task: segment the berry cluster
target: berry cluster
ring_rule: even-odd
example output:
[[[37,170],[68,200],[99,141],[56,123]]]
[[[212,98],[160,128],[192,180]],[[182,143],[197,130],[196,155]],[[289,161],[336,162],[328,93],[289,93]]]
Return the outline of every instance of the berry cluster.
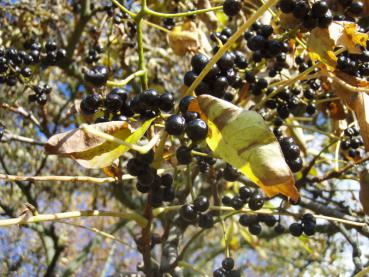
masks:
[[[131,159],[127,162],[127,170],[130,175],[137,177],[137,182],[136,187],[138,191],[142,193],[146,193],[151,192],[151,203],[153,207],[159,207],[164,202],[172,202],[175,197],[175,192],[173,186],[173,178],[171,174],[166,174],[159,176],[154,168],[150,167],[150,165],[154,159],[154,152],[152,150],[145,154],[141,154],[137,153],[135,157]]]
[[[256,21],[252,26],[250,31],[245,32],[244,37],[247,42],[247,47],[253,52],[252,59],[255,62],[261,62],[263,58],[266,59],[272,59],[273,63],[273,68],[272,66],[269,72],[269,76],[273,77],[284,68],[286,67],[286,54],[290,49],[287,43],[273,37],[273,27],[270,25],[261,24]],[[254,79],[250,76],[245,76],[246,80],[250,83],[254,83]]]
[[[308,236],[314,235],[316,231],[316,221],[315,217],[311,214],[307,213],[303,215],[303,216],[300,223],[296,222],[291,224],[289,227],[289,231],[292,235],[297,237],[302,235],[302,233],[303,233]]]
[[[237,51],[235,52],[228,52],[224,54],[208,73],[206,77],[200,83],[195,90],[196,95],[208,94],[220,98],[228,99],[230,97],[226,92],[227,88],[230,86],[234,88],[238,88],[242,87],[242,81],[236,68],[245,68],[245,64],[246,60],[244,55],[241,52]],[[205,67],[209,61],[209,58],[203,54],[197,54],[191,58],[192,71],[187,72],[184,77],[184,84],[187,86],[191,86],[200,73]],[[221,37],[225,37],[225,35],[221,35]]]
[[[205,213],[209,208],[210,205],[209,200],[206,196],[200,195],[194,200],[195,201],[191,204],[184,204],[180,209],[180,215],[182,219],[189,223],[193,224],[198,223],[199,227],[206,229],[212,228],[214,224],[214,220],[212,215],[210,212],[206,213]]]
[[[292,137],[283,137],[279,139],[279,142],[286,161],[292,172],[297,172],[301,170],[303,165],[303,162],[300,156],[300,150],[299,146],[295,143]]]
[[[66,50],[62,48],[57,49],[57,45],[53,40],[48,40],[43,47],[40,43],[34,40],[27,40],[24,44],[24,50],[19,50],[13,47],[11,47],[4,49],[0,48],[0,84],[5,83],[9,86],[16,86],[18,79],[22,82],[29,80],[33,73],[31,67],[40,63],[44,66],[56,65],[64,60],[66,56]]]
[[[100,54],[103,52],[103,48],[101,46],[97,45],[91,47],[88,51],[87,57],[85,59],[86,63],[91,64],[98,62],[100,58]]]
[[[97,112],[99,108],[104,108],[105,114],[103,117],[97,119],[97,123],[111,121],[125,121],[130,117],[134,116],[135,113],[145,117],[151,117],[160,113],[160,110],[165,111],[170,111],[174,105],[173,93],[166,92],[160,95],[156,90],[150,89],[142,92],[137,95],[131,100],[128,99],[128,93],[126,90],[118,88],[113,88],[106,96],[104,100],[101,95],[96,93],[86,96],[81,102],[80,107],[83,113],[88,114],[93,114]]]
[[[240,277],[241,275],[241,271],[239,270],[234,269],[234,263],[235,265],[233,258],[229,257],[226,257],[222,262],[222,267],[221,267],[217,269],[213,272],[213,277]]]
[[[256,236],[260,234],[262,230],[262,227],[261,223],[265,223],[264,224],[269,227],[273,227],[277,223],[277,219],[272,215],[264,214],[251,215],[247,214],[242,214],[239,218],[239,222],[241,226],[247,227],[250,233]],[[278,224],[275,228],[275,232],[277,233],[281,231],[282,229],[282,233],[284,231],[284,227],[282,225]]]
[[[342,53],[338,56],[337,63],[337,69],[350,75],[361,78],[362,77],[368,77],[369,75],[369,42],[368,45],[367,49],[362,52],[364,53],[358,54],[350,54],[346,51]]]
[[[347,154],[352,158],[360,158],[361,154],[359,149],[358,148],[364,144],[363,141],[362,137],[360,136],[360,132],[358,128],[356,127],[349,127],[344,130],[344,134],[345,138],[344,139],[341,143],[341,148],[343,151],[347,151]]]
[[[45,105],[48,99],[48,95],[51,93],[52,89],[51,87],[46,84],[42,85],[38,85],[34,86],[33,87],[34,94],[29,95],[28,100],[30,103],[35,102],[42,106]]]
[[[226,195],[222,197],[222,201],[223,205],[232,207],[236,210],[240,210],[247,204],[250,209],[255,211],[260,209],[263,207],[264,203],[264,198],[261,193],[257,189],[253,191],[247,186],[243,186],[239,188],[239,194],[232,197]]]

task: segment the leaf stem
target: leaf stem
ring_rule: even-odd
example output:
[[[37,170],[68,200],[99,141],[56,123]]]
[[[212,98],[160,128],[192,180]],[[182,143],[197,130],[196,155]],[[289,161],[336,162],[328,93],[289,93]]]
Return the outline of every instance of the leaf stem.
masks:
[[[112,3],[122,10],[123,12],[127,13],[130,17],[134,19],[135,17],[136,19],[137,14],[134,13],[130,11],[122,5],[116,0],[112,0]]]
[[[132,80],[137,77],[143,76],[144,75],[146,70],[140,70],[128,76],[124,79],[123,80],[119,80],[107,81],[107,84],[108,86],[123,87],[129,83]]]

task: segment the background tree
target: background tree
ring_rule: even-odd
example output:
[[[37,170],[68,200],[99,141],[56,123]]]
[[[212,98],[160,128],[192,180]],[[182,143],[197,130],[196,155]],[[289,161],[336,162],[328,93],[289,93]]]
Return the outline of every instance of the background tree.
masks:
[[[360,1],[297,1],[293,0],[245,1],[230,0],[166,1],[81,1],[0,1],[0,190],[1,234],[0,271],[3,275],[46,276],[106,276],[138,271],[150,276],[299,276],[304,274],[322,276],[365,276],[369,271],[367,245],[369,233],[365,214],[369,212],[367,164],[369,144],[367,113],[369,84],[368,4]]]

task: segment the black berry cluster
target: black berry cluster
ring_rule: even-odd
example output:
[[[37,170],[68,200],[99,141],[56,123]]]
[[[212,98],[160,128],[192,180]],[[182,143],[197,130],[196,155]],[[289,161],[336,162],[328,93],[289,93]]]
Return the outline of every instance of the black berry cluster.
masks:
[[[293,223],[289,226],[289,231],[292,235],[297,237],[302,235],[302,233],[303,233],[308,236],[314,235],[316,231],[316,221],[315,217],[311,214],[309,213],[305,213],[307,214],[304,214],[301,220],[301,222],[297,222]]]
[[[360,158],[361,154],[359,148],[364,145],[362,137],[360,136],[360,132],[358,128],[356,127],[349,127],[344,130],[344,138],[341,143],[341,150],[346,151],[350,158]]]
[[[239,218],[239,222],[241,226],[247,227],[250,233],[256,236],[260,234],[262,230],[262,226],[261,223],[264,223],[266,226],[271,227],[275,226],[277,224],[277,220],[273,215],[265,214],[249,215],[251,214],[242,214]]]
[[[39,85],[33,86],[33,90],[34,94],[29,95],[28,99],[30,103],[35,102],[36,102],[41,106],[46,104],[48,99],[48,95],[51,93],[52,89],[51,87],[46,84],[42,85]]]
[[[100,58],[100,55],[103,51],[103,49],[100,45],[96,45],[92,47],[88,50],[87,57],[85,59],[86,63],[91,64],[98,62]]]
[[[234,268],[235,263],[232,257],[226,257],[222,262],[222,267],[216,269],[213,273],[213,277],[240,277],[241,275],[241,271]]]
[[[206,229],[212,228],[214,224],[214,220],[212,215],[210,212],[206,212],[209,208],[210,204],[209,200],[207,197],[203,195],[199,195],[194,201],[192,204],[184,204],[180,209],[180,215],[182,219],[189,223],[194,224],[197,222],[199,227]]]
[[[297,172],[301,170],[303,166],[303,162],[301,157],[300,154],[300,150],[299,146],[295,143],[292,137],[283,137],[279,139],[279,142],[286,161],[292,172]]]
[[[241,187],[240,187],[238,195],[234,195],[233,197],[227,196],[228,195],[223,196],[222,201],[223,205],[231,207],[235,209],[236,210],[240,210],[247,204],[250,209],[255,211],[260,209],[263,207],[264,203],[264,198],[260,192],[256,188],[254,191],[247,186],[243,186]]]
[[[137,177],[137,182],[136,187],[138,191],[142,193],[146,193],[151,192],[151,204],[155,207],[161,206],[163,202],[172,202],[175,197],[175,192],[173,186],[173,176],[170,174],[166,174],[159,176],[154,168],[150,167],[150,165],[154,159],[154,152],[152,150],[145,154],[138,154],[127,162],[127,170],[130,175]]]

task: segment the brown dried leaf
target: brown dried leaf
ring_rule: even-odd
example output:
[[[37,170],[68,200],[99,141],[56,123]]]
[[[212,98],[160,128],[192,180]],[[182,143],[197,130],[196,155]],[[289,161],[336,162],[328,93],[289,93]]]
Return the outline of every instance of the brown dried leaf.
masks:
[[[363,207],[364,213],[367,215],[369,215],[369,173],[367,169],[364,169],[364,170],[360,172],[360,187],[359,198],[361,203]]]
[[[98,146],[105,142],[105,140],[101,138],[85,132],[80,129],[75,129],[73,130],[52,136],[46,143],[45,148],[47,154],[66,155],[86,151]],[[126,133],[129,126],[127,122],[114,121],[112,122],[101,123],[89,125],[92,127],[107,134],[115,136],[122,132]]]
[[[200,31],[197,27],[195,23],[191,21],[186,21],[180,26],[175,26],[168,36],[169,44],[173,51],[176,55],[183,56],[189,52],[198,52],[201,48],[201,42]]]

